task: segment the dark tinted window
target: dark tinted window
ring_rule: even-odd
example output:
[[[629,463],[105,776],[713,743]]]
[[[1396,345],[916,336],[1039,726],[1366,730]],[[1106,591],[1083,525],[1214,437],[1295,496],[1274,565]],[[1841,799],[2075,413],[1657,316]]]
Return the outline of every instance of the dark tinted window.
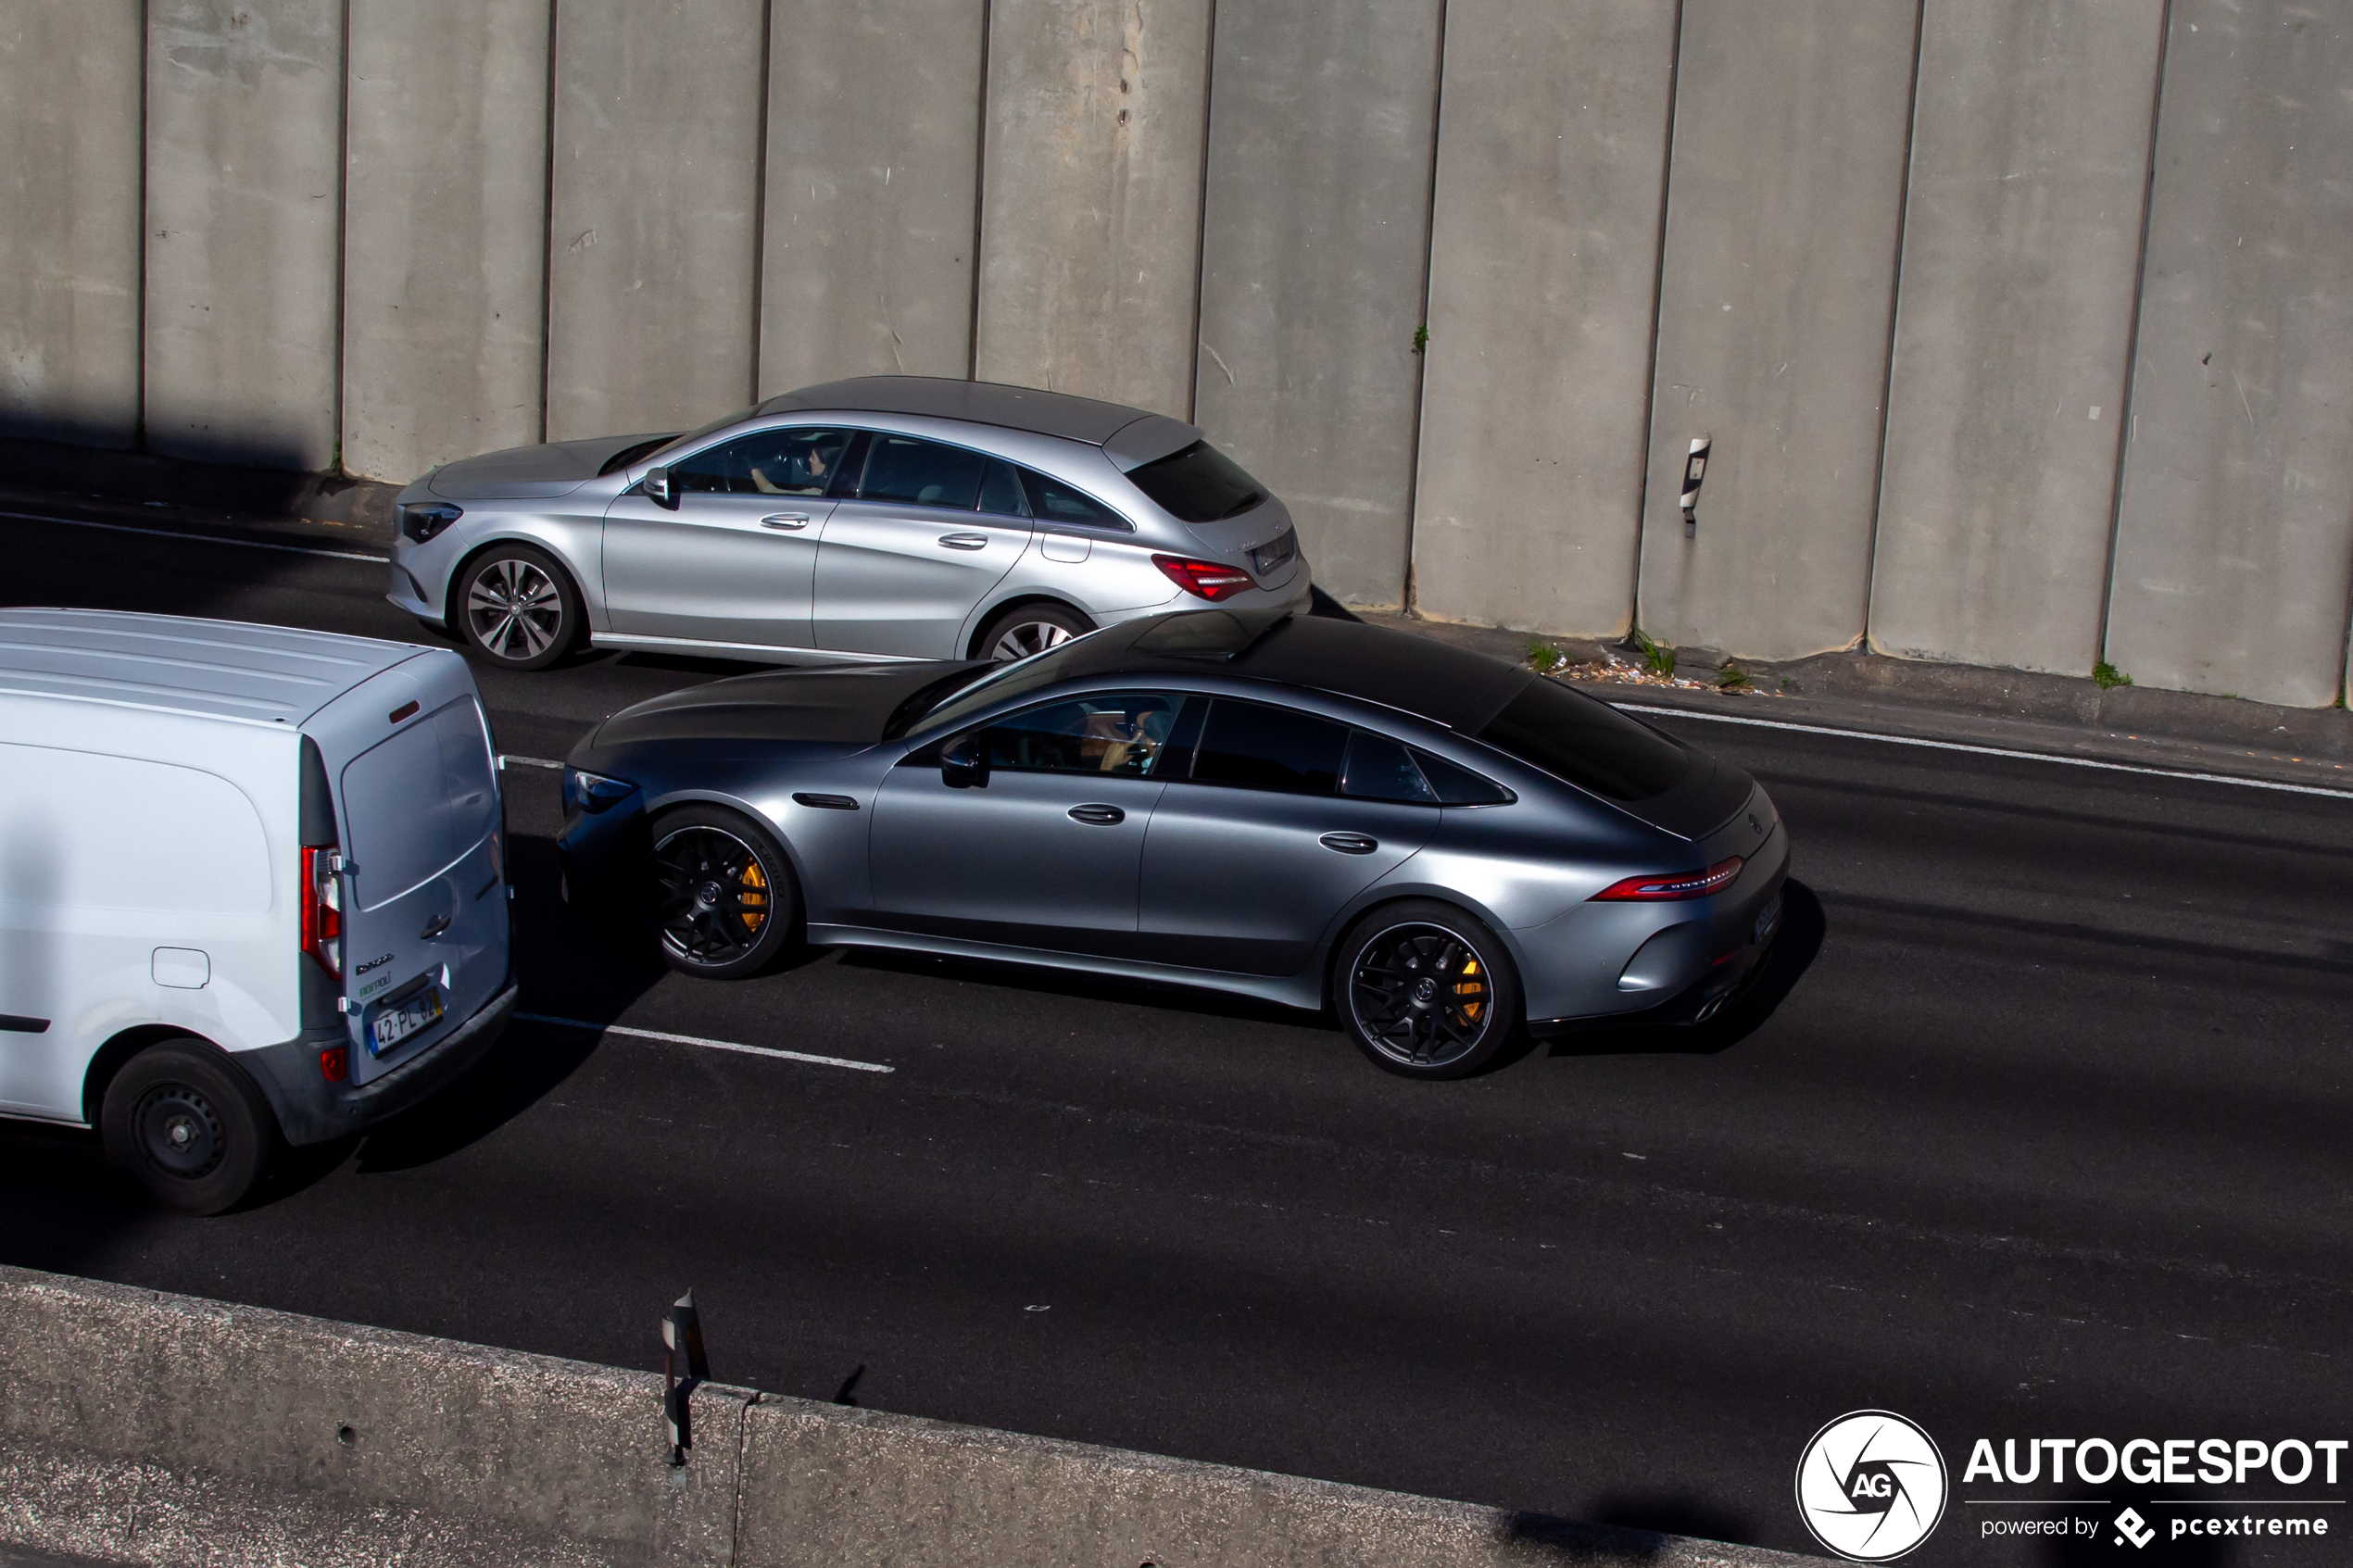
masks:
[[[1175,726],[1182,697],[1158,694],[1098,694],[1033,709],[999,720],[981,734],[991,768],[1139,777],[1151,773]]]
[[[1531,680],[1479,733],[1478,739],[1549,773],[1610,799],[1631,802],[1651,798],[1673,787],[1690,768],[1690,755],[1675,742],[1638,723],[1606,705],[1549,680]]]
[[[1265,501],[1266,492],[1248,473],[1204,440],[1128,471],[1128,476],[1147,496],[1179,520],[1189,522],[1212,521],[1237,515]]]
[[[1440,803],[1452,807],[1508,803],[1513,797],[1508,791],[1478,774],[1434,755],[1417,749],[1413,753],[1421,773],[1433,789]]]
[[[1128,530],[1132,527],[1127,521],[1089,496],[1063,483],[1025,469],[1022,475],[1029,497],[1032,516],[1046,521]]]
[[[1424,778],[1408,748],[1391,739],[1358,730],[1350,738],[1340,788],[1342,795],[1376,800],[1438,805],[1437,795]]]
[[[1029,511],[1017,473],[1013,466],[1000,459],[991,458],[988,462],[980,492],[978,510],[1008,516],[1026,517]]]
[[[1219,698],[1214,703],[1196,750],[1190,776],[1193,781],[1303,794],[1331,794],[1337,785],[1350,733],[1345,725],[1281,709]]]
[[[862,500],[896,502],[967,510],[975,507],[987,460],[981,454],[935,442],[897,435],[877,435],[874,439],[860,494]]]
[[[838,471],[852,433],[830,430],[793,429],[759,432],[726,442],[671,465],[673,490],[678,493],[758,495],[824,495]]]

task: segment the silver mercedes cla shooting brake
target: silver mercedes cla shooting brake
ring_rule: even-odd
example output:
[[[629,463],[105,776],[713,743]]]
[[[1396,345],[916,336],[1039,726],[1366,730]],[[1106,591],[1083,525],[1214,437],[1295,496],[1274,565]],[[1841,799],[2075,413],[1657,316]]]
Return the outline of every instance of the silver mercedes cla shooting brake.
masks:
[[[1311,581],[1286,507],[1187,424],[1140,410],[1050,392],[935,378],[878,376],[830,383],[774,397],[686,434],[619,436],[518,448],[445,465],[400,493],[389,598],[510,669],[543,669],[578,645],[713,655],[776,664],[1018,658],[1092,630],[1189,603],[1252,608],[1305,604]]]
[[[1436,1079],[1476,1072],[1524,1024],[1540,1035],[1588,1019],[1701,1022],[1752,975],[1779,926],[1787,839],[1767,794],[1747,775],[1561,684],[1486,658],[1351,621],[1223,608],[1156,616],[1105,629],[1007,665],[968,661],[749,674],[653,699],[606,720],[568,759],[561,853],[567,898],[620,909],[644,923],[675,969],[718,979],[756,973],[799,939],[1039,964],[1223,990],[1334,1013],[1351,1039],[1385,1069]]]

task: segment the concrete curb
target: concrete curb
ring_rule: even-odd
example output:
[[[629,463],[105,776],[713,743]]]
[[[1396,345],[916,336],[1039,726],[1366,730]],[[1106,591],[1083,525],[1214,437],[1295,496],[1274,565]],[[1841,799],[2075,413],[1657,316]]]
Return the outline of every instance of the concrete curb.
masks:
[[[1604,1568],[1757,1568],[1819,1561],[1750,1548],[1582,1525],[1538,1516],[705,1386],[693,1398],[695,1445],[685,1467],[663,1462],[658,1376],[9,1268],[0,1271],[0,1548],[119,1562],[359,1568],[363,1564],[732,1565],[1156,1564],[1158,1568],[1355,1567],[1501,1568],[1555,1563]]]

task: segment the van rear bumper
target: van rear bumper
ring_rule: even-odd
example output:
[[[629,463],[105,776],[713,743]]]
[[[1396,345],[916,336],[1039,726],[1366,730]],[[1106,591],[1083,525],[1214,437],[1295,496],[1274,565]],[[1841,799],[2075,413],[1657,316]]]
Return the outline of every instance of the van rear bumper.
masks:
[[[518,1004],[520,985],[510,982],[499,994],[451,1034],[393,1071],[363,1085],[327,1083],[321,1073],[320,1052],[349,1042],[343,1024],[308,1031],[292,1041],[235,1054],[232,1059],[245,1067],[271,1104],[286,1140],[293,1145],[313,1145],[365,1128],[417,1103],[472,1065],[501,1035]]]

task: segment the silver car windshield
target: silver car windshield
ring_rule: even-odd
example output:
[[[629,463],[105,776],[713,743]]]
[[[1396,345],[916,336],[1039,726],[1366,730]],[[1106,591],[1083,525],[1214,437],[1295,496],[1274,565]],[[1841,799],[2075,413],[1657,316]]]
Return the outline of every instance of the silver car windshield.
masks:
[[[657,458],[695,443],[718,432],[754,417],[760,410],[756,405],[736,410],[695,430],[675,437],[648,456]]]
[[[1005,664],[969,685],[958,689],[925,713],[917,723],[927,728],[937,723],[952,724],[998,699],[1040,688],[1061,678],[1071,653],[1096,633],[1089,632],[1025,658]]]

